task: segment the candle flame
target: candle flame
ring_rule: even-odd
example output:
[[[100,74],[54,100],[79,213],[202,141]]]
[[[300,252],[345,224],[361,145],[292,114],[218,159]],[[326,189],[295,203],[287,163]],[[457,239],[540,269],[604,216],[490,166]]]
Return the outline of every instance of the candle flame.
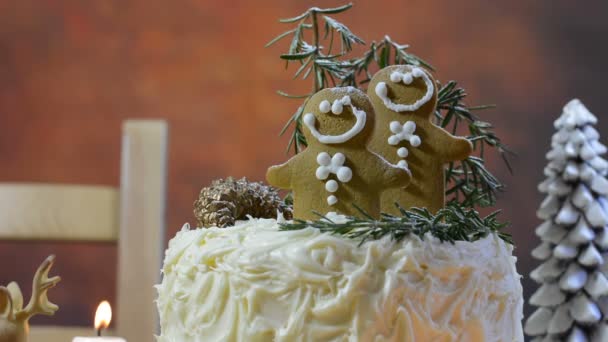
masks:
[[[111,307],[108,301],[102,301],[99,305],[96,311],[95,318],[95,330],[103,329],[107,328],[110,324],[112,317],[112,312]]]

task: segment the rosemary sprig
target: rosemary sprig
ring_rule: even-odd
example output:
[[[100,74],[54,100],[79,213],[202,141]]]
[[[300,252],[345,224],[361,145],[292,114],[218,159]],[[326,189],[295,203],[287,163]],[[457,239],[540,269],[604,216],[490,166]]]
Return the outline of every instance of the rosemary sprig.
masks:
[[[475,241],[483,238],[491,234],[495,234],[509,244],[513,244],[511,235],[501,230],[507,225],[497,220],[498,211],[483,217],[473,208],[464,208],[458,205],[449,205],[434,215],[426,209],[414,208],[407,210],[400,208],[402,216],[395,216],[387,214],[382,214],[381,218],[377,220],[372,218],[360,208],[356,207],[361,213],[360,217],[352,216],[347,217],[346,221],[338,223],[325,216],[319,214],[320,219],[313,221],[296,220],[279,224],[281,230],[298,230],[310,227],[316,228],[321,231],[357,240],[362,244],[369,240],[376,240],[388,236],[393,240],[400,241],[413,235],[423,239],[428,232],[442,242],[469,241]]]
[[[473,144],[476,154],[462,161],[449,164],[446,168],[446,194],[451,201],[457,202],[464,206],[469,207],[479,206],[484,207],[493,206],[496,202],[496,196],[498,192],[503,190],[504,186],[485,166],[485,153],[488,147],[496,150],[501,156],[510,171],[512,170],[509,161],[512,152],[502,143],[500,138],[494,133],[492,124],[480,120],[472,111],[491,108],[495,106],[486,106],[470,107],[465,104],[466,92],[463,88],[459,87],[456,81],[450,81],[440,87],[438,94],[438,102],[435,112],[436,124],[455,134],[459,131],[461,126],[467,125],[468,133],[468,138]]]

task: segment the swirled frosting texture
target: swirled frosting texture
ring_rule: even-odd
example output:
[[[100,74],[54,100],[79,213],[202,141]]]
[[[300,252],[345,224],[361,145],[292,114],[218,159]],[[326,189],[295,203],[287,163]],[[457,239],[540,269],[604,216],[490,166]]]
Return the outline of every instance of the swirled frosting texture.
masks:
[[[247,342],[366,341],[522,341],[522,290],[511,247],[493,235],[476,242],[441,243],[429,236],[423,240],[413,237],[397,244],[388,239],[367,242],[361,246],[355,241],[320,232],[313,228],[296,231],[279,231],[277,221],[272,219],[252,219],[224,229],[215,228],[192,230],[185,227],[170,241],[164,264],[164,279],[158,287],[158,304],[162,332],[158,342],[239,341]]]

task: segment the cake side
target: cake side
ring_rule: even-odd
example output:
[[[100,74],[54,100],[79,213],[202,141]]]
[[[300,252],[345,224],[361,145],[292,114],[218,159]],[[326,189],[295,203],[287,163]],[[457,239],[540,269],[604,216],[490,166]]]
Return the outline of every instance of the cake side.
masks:
[[[169,244],[163,269],[164,279],[158,287],[158,303],[162,332],[158,342],[181,341],[468,341],[524,341],[521,329],[522,309],[522,289],[512,253],[512,247],[493,235],[474,242],[457,241],[453,244],[443,243],[429,235],[422,240],[415,237],[396,242],[386,239],[370,241],[358,247],[359,242],[321,232],[313,228],[294,231],[280,231],[276,219],[252,219],[224,229],[214,228],[196,230],[182,229]],[[342,220],[343,216],[332,216],[332,220]]]

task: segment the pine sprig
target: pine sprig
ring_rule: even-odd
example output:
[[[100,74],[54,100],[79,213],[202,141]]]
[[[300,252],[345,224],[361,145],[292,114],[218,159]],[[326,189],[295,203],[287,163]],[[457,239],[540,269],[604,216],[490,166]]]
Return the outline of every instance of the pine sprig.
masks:
[[[296,220],[280,224],[280,229],[288,231],[304,229],[308,227],[316,228],[323,232],[334,234],[357,240],[362,244],[369,240],[377,240],[387,236],[398,242],[412,236],[417,236],[423,239],[428,232],[442,242],[475,241],[484,238],[490,234],[495,234],[507,243],[512,244],[512,237],[507,233],[501,230],[507,225],[497,220],[498,211],[483,217],[475,210],[471,208],[463,208],[457,205],[449,205],[434,215],[426,209],[414,208],[407,210],[400,208],[402,216],[395,216],[387,214],[382,214],[381,218],[376,220],[357,206],[360,217],[348,216],[345,221],[337,222],[326,216],[318,214],[320,219],[313,221]]]

